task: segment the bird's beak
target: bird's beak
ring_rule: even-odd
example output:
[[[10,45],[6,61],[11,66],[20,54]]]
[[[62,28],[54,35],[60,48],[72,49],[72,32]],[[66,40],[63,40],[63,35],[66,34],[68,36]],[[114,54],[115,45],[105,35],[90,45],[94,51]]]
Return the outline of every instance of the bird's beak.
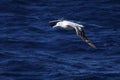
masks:
[[[58,26],[54,26],[51,28],[56,28]]]

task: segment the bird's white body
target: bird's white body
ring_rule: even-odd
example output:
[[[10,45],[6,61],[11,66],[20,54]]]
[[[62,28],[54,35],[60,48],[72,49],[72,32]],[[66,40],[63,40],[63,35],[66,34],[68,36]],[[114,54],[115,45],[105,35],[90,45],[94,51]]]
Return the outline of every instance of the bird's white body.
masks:
[[[69,30],[69,29],[74,29],[75,27],[74,26],[80,27],[81,28],[85,26],[70,21],[71,21],[63,20],[64,21],[59,22],[54,26],[53,27],[57,27],[57,26],[60,26],[62,28]],[[70,26],[67,25],[70,25]],[[70,27],[70,26],[72,26]]]

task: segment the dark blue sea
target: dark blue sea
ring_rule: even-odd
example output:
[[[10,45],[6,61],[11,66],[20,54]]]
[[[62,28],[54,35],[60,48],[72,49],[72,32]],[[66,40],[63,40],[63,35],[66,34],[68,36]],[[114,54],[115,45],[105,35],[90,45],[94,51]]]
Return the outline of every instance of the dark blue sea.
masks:
[[[0,80],[120,80],[120,0],[0,0]],[[71,20],[78,23],[82,24],[86,27],[84,29],[87,37],[96,45],[98,49],[94,49],[82,41],[76,34],[75,30],[68,31],[66,30],[56,28],[54,29],[49,26],[48,22],[52,20],[60,19],[63,18],[67,20]]]

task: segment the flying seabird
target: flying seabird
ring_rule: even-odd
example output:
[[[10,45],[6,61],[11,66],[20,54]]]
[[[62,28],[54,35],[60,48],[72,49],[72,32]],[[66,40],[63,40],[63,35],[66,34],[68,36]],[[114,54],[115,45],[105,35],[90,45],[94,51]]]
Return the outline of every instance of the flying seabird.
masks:
[[[85,42],[92,47],[96,49],[96,46],[85,36],[84,29],[83,31],[84,26],[74,22],[66,20],[52,20],[54,21],[49,21],[49,25],[54,28],[56,27],[60,27],[64,29],[71,30],[69,29],[74,29],[79,37]]]

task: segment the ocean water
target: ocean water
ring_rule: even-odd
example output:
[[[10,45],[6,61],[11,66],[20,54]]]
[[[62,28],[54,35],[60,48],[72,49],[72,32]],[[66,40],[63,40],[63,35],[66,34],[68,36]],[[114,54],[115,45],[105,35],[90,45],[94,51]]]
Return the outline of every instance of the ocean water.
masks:
[[[1,0],[0,3],[0,80],[120,80],[120,0]],[[84,25],[85,27],[85,31],[86,35],[90,40],[94,42],[98,49],[94,49],[89,46],[80,39],[76,34],[74,30],[68,31],[61,29],[53,29],[49,26],[48,22],[52,20],[58,19],[62,18],[74,21]]]

